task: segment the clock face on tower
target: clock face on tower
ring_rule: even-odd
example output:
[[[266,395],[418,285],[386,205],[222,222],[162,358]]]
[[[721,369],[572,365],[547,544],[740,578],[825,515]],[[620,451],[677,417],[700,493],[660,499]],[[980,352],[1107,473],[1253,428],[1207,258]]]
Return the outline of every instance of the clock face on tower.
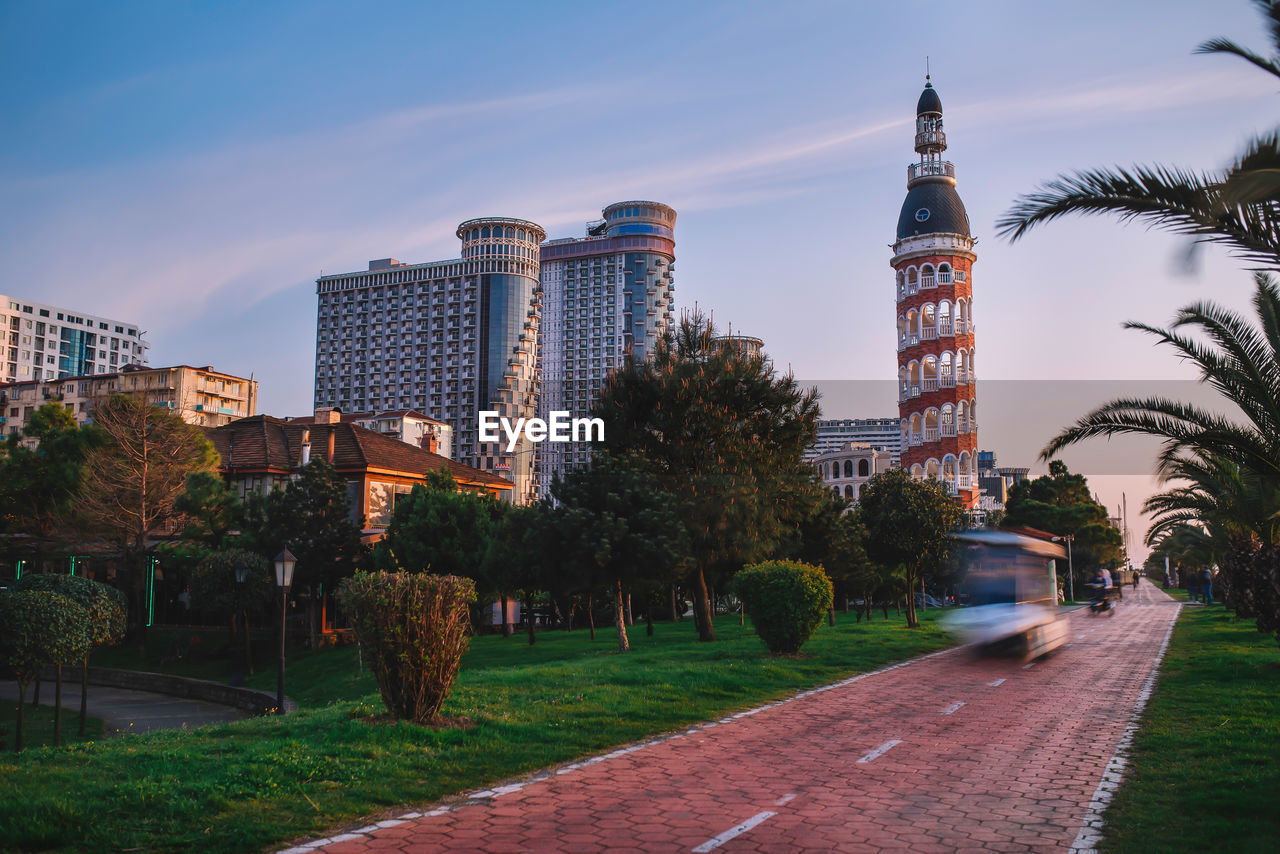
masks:
[[[929,219],[930,215],[929,209],[925,208],[920,208],[914,213],[915,220],[922,223]]]

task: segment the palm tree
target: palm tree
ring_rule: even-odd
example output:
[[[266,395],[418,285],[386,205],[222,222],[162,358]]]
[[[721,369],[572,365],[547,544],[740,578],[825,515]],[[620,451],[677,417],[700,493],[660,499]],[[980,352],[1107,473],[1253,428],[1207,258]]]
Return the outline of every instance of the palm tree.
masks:
[[[1048,460],[1065,447],[1091,437],[1132,433],[1158,437],[1166,440],[1158,462],[1162,470],[1176,465],[1187,454],[1207,454],[1233,464],[1244,471],[1271,482],[1280,481],[1280,291],[1269,275],[1256,273],[1254,301],[1259,323],[1257,328],[1243,316],[1209,302],[1199,302],[1180,309],[1170,330],[1130,321],[1124,327],[1143,331],[1175,349],[1181,358],[1197,366],[1203,382],[1212,387],[1245,418],[1239,421],[1192,404],[1159,397],[1116,399],[1094,410],[1060,433],[1042,450],[1041,458]],[[1207,344],[1180,331],[1187,327],[1197,330],[1211,343]]]
[[[1035,226],[1070,213],[1114,213],[1124,221],[1136,220],[1194,237],[1193,247],[1200,242],[1218,242],[1252,263],[1270,267],[1280,266],[1280,133],[1274,132],[1253,138],[1228,169],[1221,172],[1198,172],[1162,165],[1090,170],[1061,176],[1022,198],[997,222],[997,232],[1015,242]],[[1266,29],[1274,54],[1268,58],[1224,38],[1211,39],[1198,46],[1196,53],[1226,53],[1240,57],[1280,79],[1280,0],[1253,0],[1266,19]]]

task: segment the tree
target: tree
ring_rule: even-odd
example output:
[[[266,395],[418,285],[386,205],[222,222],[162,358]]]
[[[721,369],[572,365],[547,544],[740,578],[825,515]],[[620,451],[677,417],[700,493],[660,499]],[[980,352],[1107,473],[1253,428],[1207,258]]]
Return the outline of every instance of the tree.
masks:
[[[205,471],[193,472],[188,476],[184,491],[175,503],[175,509],[184,516],[187,521],[182,533],[183,540],[201,545],[215,551],[222,548],[229,533],[241,525],[244,517],[244,506],[235,494],[229,490],[223,478],[215,471]]]
[[[672,498],[662,491],[658,480],[638,458],[598,455],[590,467],[570,471],[563,479],[555,478],[551,490],[553,498],[560,503],[564,551],[586,569],[592,587],[609,589],[620,653],[630,652],[623,592],[643,583],[662,584],[674,578],[684,557],[685,541]]]
[[[399,498],[384,538],[374,547],[373,565],[388,572],[397,569],[413,572],[430,572],[437,575],[451,575],[480,579],[483,561],[492,532],[494,515],[493,498],[486,494],[460,490],[449,471],[443,468],[428,475],[426,486],[416,485],[408,496]]]
[[[800,544],[795,553],[801,562],[822,567],[833,584],[833,590],[841,591],[847,603],[849,589],[853,582],[870,568],[865,548],[867,532],[858,507],[850,507],[848,501],[819,485],[819,494],[810,505],[800,527]],[[834,626],[835,595],[828,611],[828,624]]]
[[[1114,213],[1123,221],[1137,220],[1192,237],[1195,242],[1219,242],[1248,261],[1272,267],[1280,265],[1280,133],[1274,132],[1252,138],[1232,165],[1223,172],[1200,173],[1163,165],[1091,170],[1057,178],[1035,192],[1021,197],[997,223],[998,233],[1016,241],[1035,226],[1071,213]],[[1266,20],[1266,30],[1273,53],[1268,58],[1224,38],[1211,39],[1199,45],[1198,53],[1225,53],[1241,57],[1274,77],[1280,77],[1280,3],[1275,0],[1254,0]]]
[[[1005,527],[1026,526],[1061,536],[1073,535],[1072,565],[1078,579],[1087,580],[1098,567],[1117,567],[1124,562],[1123,541],[1120,533],[1109,524],[1107,509],[1093,498],[1084,475],[1070,473],[1066,465],[1057,459],[1049,463],[1049,475],[1013,484],[1006,504]]]
[[[536,643],[534,619],[534,598],[539,590],[548,587],[553,567],[561,560],[564,550],[560,539],[553,528],[552,508],[546,503],[515,506],[502,502],[493,502],[494,522],[483,563],[482,574],[486,588],[499,592],[503,617],[503,636],[509,635],[510,624],[506,620],[509,594],[516,594],[523,603],[529,645]]]
[[[713,322],[696,313],[685,317],[658,341],[651,360],[629,360],[606,380],[595,412],[605,421],[605,451],[617,455],[633,452],[650,463],[663,491],[671,497],[688,539],[692,566],[687,581],[695,600],[695,617],[701,641],[715,640],[707,579],[723,582],[746,563],[768,558],[794,534],[795,523],[789,505],[779,500],[791,484],[814,475],[801,456],[816,437],[817,391],[801,389],[792,375],[779,376],[768,361],[719,342]]]
[[[277,489],[266,495],[253,497],[245,506],[245,522],[247,541],[256,552],[270,559],[287,547],[296,559],[294,588],[307,596],[311,647],[318,645],[318,622],[321,604],[326,593],[334,591],[339,581],[351,575],[365,551],[360,539],[360,524],[352,519],[345,478],[324,460],[312,459],[284,489]]]
[[[918,627],[915,606],[916,581],[925,581],[945,571],[952,552],[952,541],[949,535],[960,528],[966,518],[964,511],[941,482],[934,479],[915,480],[903,469],[894,469],[875,476],[864,486],[859,505],[868,532],[867,551],[870,558],[885,567],[901,572],[907,601],[907,626]]]
[[[58,666],[80,659],[91,645],[88,612],[81,606],[62,594],[43,590],[19,592],[0,591],[0,647],[5,661],[12,669],[19,686],[19,698],[15,739],[15,752],[22,750],[22,730],[26,688],[44,665]],[[61,680],[59,676],[55,716],[55,746],[60,739]]]
[[[44,591],[60,594],[74,602],[85,610],[87,617],[85,629],[88,634],[89,645],[85,647],[82,662],[81,702],[79,724],[79,733],[82,737],[86,731],[89,657],[95,647],[117,644],[123,637],[127,627],[127,601],[123,594],[114,587],[83,577],[55,574],[27,574],[13,585],[16,591]],[[55,743],[57,743],[61,708],[61,669],[59,666],[57,676],[55,723]]]
[[[34,411],[22,431],[9,435],[0,454],[0,530],[29,537],[37,557],[50,542],[60,539],[67,526],[61,524],[79,488],[86,453],[103,442],[102,432],[92,426],[78,427],[71,413],[57,402],[48,402]],[[32,439],[36,443],[34,448],[28,446]]]
[[[226,619],[230,622],[230,644],[233,661],[238,659],[237,645],[243,645],[243,667],[252,675],[253,670],[248,619],[251,612],[261,613],[273,600],[274,580],[273,569],[263,555],[241,548],[226,548],[210,553],[198,563],[191,577],[191,607],[210,616]],[[236,576],[240,564],[244,567],[245,581],[238,583]],[[237,664],[236,674],[242,670]]]
[[[151,537],[179,514],[175,505],[184,491],[189,474],[214,469],[218,455],[199,430],[172,413],[125,395],[116,395],[98,405],[94,412],[95,426],[106,435],[103,444],[90,450],[85,459],[84,474],[74,501],[73,514],[83,530],[104,538],[118,550],[132,584],[135,624],[140,630],[144,624],[146,579],[143,564]]]

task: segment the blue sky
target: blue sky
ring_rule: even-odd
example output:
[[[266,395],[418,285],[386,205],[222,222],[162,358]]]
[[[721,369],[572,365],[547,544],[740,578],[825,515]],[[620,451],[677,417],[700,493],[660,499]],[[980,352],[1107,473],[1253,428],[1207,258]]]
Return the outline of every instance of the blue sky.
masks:
[[[1224,165],[1249,133],[1273,127],[1275,82],[1235,59],[1191,54],[1196,43],[1221,33],[1265,49],[1258,16],[1245,0],[1217,2],[763,3],[0,3],[0,103],[7,132],[0,136],[0,253],[4,292],[138,322],[149,331],[152,364],[206,364],[259,379],[263,410],[280,415],[308,412],[311,395],[316,275],[363,268],[373,257],[423,261],[457,256],[456,223],[476,216],[509,215],[535,220],[554,237],[574,236],[611,201],[654,198],[677,208],[677,301],[712,310],[718,321],[762,338],[777,363],[812,381],[890,379],[895,367],[893,293],[888,258],[911,150],[911,121],[929,55],[965,203],[979,241],[974,280],[980,379],[1165,380],[1190,376],[1167,355],[1118,325],[1129,318],[1163,323],[1181,304],[1205,296],[1245,309],[1250,277],[1220,251],[1207,251],[1192,275],[1179,270],[1177,240],[1105,219],[1066,219],[1013,246],[994,236],[994,221],[1020,192],[1069,169],[1157,160],[1210,169]],[[838,418],[895,414],[891,399],[878,411],[827,411]]]

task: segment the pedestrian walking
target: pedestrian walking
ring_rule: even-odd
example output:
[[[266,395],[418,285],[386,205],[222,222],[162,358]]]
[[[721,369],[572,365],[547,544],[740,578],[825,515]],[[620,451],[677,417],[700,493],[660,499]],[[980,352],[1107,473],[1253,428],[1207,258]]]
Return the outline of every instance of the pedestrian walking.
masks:
[[[1135,591],[1138,587],[1139,581],[1141,576],[1139,572],[1135,570],[1131,570],[1132,576],[1132,585]]]
[[[1185,572],[1190,603],[1197,604],[1200,602],[1200,574],[1198,570],[1193,569],[1186,574]]]
[[[1200,576],[1202,600],[1204,604],[1209,605],[1213,604],[1212,590],[1213,576],[1212,570],[1208,567],[1201,569]]]

